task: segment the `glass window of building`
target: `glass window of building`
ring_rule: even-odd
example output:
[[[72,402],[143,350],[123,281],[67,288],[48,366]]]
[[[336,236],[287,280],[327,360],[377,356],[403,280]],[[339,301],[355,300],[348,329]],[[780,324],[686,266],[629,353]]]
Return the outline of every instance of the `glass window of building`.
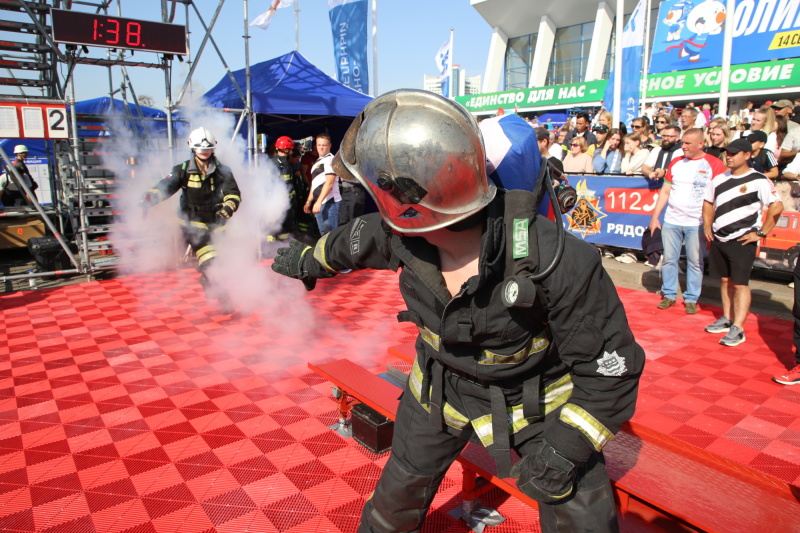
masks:
[[[538,33],[535,33],[509,39],[508,42],[505,63],[505,90],[518,89],[527,88],[530,77],[530,71],[537,39]]]
[[[582,82],[587,69],[587,62],[591,45],[593,32],[594,21],[557,29],[555,35],[553,50],[547,76],[546,85],[555,85]]]

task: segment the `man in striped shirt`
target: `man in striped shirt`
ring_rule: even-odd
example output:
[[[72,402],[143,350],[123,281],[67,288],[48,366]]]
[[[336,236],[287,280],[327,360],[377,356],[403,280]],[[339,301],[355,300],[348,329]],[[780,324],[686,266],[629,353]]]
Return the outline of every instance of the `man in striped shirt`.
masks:
[[[751,142],[739,138],[723,149],[729,171],[715,177],[707,186],[703,208],[704,235],[711,244],[709,274],[721,277],[721,296],[723,316],[705,328],[708,333],[727,333],[719,342],[726,346],[735,346],[745,342],[744,323],[751,301],[749,282],[759,240],[775,226],[783,209],[773,184],[767,177],[751,168],[748,163],[753,151]],[[762,222],[763,207],[768,207],[767,213]]]

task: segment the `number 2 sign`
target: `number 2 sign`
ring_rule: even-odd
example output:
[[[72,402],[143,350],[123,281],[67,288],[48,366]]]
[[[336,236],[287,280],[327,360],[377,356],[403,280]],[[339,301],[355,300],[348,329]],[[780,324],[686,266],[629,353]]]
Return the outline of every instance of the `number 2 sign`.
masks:
[[[20,103],[6,103],[0,104],[0,138],[29,138],[65,139],[69,137],[67,122],[66,106],[52,103],[42,104]]]

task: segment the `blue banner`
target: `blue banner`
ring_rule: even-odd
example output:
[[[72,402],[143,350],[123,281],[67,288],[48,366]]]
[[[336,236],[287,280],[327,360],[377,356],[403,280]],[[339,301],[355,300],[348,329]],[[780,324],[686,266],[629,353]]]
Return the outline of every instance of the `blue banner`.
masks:
[[[666,0],[661,3],[653,43],[649,73],[661,73],[679,70],[721,67],[725,23],[733,22],[732,64],[763,62],[800,56],[800,2],[793,0],[737,0],[733,18],[727,13],[725,3],[718,0]]]
[[[616,120],[624,122],[630,130],[632,121],[639,116],[639,108],[640,88],[639,83],[642,73],[642,62],[644,42],[645,15],[647,7],[647,0],[640,0],[624,28],[622,42],[622,80],[621,101],[622,113],[618,112],[613,102],[614,84],[614,77],[619,74],[612,71],[607,84],[604,96],[604,107],[614,116]]]
[[[600,176],[582,176],[570,175],[570,184],[575,187],[578,194],[578,201],[574,209],[562,217],[566,229],[576,237],[591,243],[635,249],[641,249],[641,238],[650,221],[663,180],[655,181],[640,177]]]
[[[367,60],[367,31],[368,9],[367,0],[329,0],[329,15],[331,23],[336,67],[338,81],[350,88],[365,94],[369,94],[369,85]]]

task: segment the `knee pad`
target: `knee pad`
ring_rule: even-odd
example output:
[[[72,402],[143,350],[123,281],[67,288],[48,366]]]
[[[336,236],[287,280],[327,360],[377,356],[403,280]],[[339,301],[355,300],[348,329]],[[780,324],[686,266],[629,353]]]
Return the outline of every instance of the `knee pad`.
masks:
[[[441,479],[430,475],[420,475],[409,472],[393,455],[385,466],[372,499],[368,501],[362,516],[362,524],[358,531],[373,531],[381,533],[407,532],[411,533],[419,531],[431,502]],[[364,529],[367,524],[373,529]]]

